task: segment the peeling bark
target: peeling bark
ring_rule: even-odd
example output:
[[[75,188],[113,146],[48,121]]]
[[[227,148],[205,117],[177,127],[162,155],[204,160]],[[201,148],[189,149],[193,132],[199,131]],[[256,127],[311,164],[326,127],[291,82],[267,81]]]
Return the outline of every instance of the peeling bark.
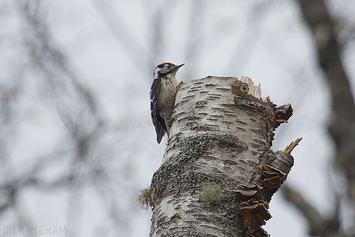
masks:
[[[176,96],[176,102],[170,130],[170,136],[161,167],[154,174],[150,188],[151,202],[153,213],[150,236],[266,236],[266,232],[261,227],[271,216],[267,211],[269,203],[274,192],[278,189],[293,165],[293,156],[282,152],[273,153],[270,148],[274,135],[277,110],[270,100],[262,101],[248,93],[250,85],[244,83],[233,77],[208,77],[201,79],[187,82],[179,85]],[[206,198],[201,198],[201,193],[216,185],[215,192],[210,192],[218,202],[208,202]],[[265,178],[279,179],[279,185],[268,187],[263,187]],[[265,170],[269,172],[268,177],[262,174]]]

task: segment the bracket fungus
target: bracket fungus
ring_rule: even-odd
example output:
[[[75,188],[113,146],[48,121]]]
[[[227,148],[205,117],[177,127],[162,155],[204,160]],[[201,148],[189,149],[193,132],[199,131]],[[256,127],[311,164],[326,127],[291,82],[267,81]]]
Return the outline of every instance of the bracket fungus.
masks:
[[[265,187],[274,188],[278,188],[280,187],[282,182],[286,177],[287,174],[283,172],[278,169],[267,164],[264,165],[265,169],[263,172],[264,179],[263,186]]]
[[[279,106],[275,108],[275,123],[274,127],[276,128],[282,123],[287,123],[288,119],[292,116],[293,112],[293,110],[291,104],[287,104],[285,105]]]
[[[272,161],[268,164],[264,164],[263,178],[264,176],[263,183],[263,187],[278,189],[281,185],[290,171],[294,163],[294,159],[293,158],[290,154],[291,152],[298,144],[302,139],[303,138],[298,138],[293,142],[292,142],[288,145],[284,151],[277,151],[274,156]]]
[[[258,192],[260,190],[264,188],[256,184],[251,186],[250,186],[243,184],[241,184],[239,188],[236,190],[231,190],[235,193],[244,197],[249,198],[255,196]]]
[[[262,200],[256,201],[252,199],[249,200],[241,203],[244,206],[239,209],[239,210],[244,219],[244,224],[248,231],[252,233],[261,233],[265,234],[261,236],[267,236],[266,232],[260,227],[265,224],[266,224],[265,220],[269,220],[272,217],[268,210],[269,206],[268,203]]]

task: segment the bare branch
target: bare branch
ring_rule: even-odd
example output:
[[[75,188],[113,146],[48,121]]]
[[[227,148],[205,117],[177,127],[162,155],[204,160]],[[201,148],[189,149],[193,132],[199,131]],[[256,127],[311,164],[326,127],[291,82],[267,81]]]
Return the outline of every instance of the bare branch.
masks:
[[[146,58],[144,57],[147,53],[137,40],[134,35],[124,21],[116,11],[114,11],[115,8],[112,3],[108,0],[103,1],[93,0],[93,3],[96,8],[98,13],[99,13],[106,24],[111,31],[113,35],[122,46],[122,48],[126,51],[127,57],[131,60],[134,65],[138,65],[142,66],[146,65]],[[145,69],[141,71],[146,71]]]
[[[294,205],[304,216],[308,220],[310,228],[309,233],[313,236],[335,236],[334,234],[339,232],[340,225],[339,223],[338,216],[335,216],[331,219],[326,219],[309,203],[303,198],[302,194],[292,189],[288,185],[284,185],[281,189],[283,194],[287,201]],[[338,236],[346,236],[344,235],[335,235]]]

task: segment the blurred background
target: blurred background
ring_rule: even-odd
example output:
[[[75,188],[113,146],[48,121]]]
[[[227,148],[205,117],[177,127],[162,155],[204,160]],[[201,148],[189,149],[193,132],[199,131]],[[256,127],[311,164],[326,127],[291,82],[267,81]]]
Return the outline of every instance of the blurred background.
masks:
[[[325,218],[338,214],[341,225],[340,231],[354,236],[355,208],[346,196],[346,179],[341,169],[334,167],[335,147],[327,132],[331,111],[331,96],[322,71],[318,65],[318,57],[312,35],[303,17],[298,1],[290,0],[209,0],[134,0],[128,1],[98,0],[85,1],[53,0],[0,0],[0,236],[53,236],[58,227],[57,236],[149,236],[151,211],[142,209],[137,200],[140,190],[148,187],[153,173],[160,166],[165,147],[165,140],[158,146],[150,116],[149,92],[155,65],[167,61],[186,65],[176,74],[179,82],[210,76],[249,76],[256,84],[261,83],[263,97],[269,96],[278,105],[291,103],[294,109],[294,117],[277,129],[272,150],[281,150],[298,137],[304,138],[293,152],[295,163],[286,183]],[[343,63],[353,91],[355,87],[355,2],[351,0],[332,0],[326,2],[335,25]],[[273,217],[264,227],[272,237],[298,237],[309,236],[309,221],[278,192],[271,202],[270,211]],[[47,232],[32,231],[27,227],[41,227],[47,228]]]

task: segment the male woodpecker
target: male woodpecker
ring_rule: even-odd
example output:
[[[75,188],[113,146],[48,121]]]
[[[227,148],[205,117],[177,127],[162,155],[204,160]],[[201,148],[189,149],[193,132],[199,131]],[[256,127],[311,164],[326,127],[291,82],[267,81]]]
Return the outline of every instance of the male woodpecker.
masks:
[[[171,124],[171,120],[174,107],[175,101],[176,90],[178,83],[175,77],[177,70],[185,64],[177,65],[170,63],[166,62],[160,64],[155,68],[153,76],[154,80],[150,90],[151,108],[151,116],[157,135],[157,141],[159,144],[166,132],[169,137],[169,131]]]

